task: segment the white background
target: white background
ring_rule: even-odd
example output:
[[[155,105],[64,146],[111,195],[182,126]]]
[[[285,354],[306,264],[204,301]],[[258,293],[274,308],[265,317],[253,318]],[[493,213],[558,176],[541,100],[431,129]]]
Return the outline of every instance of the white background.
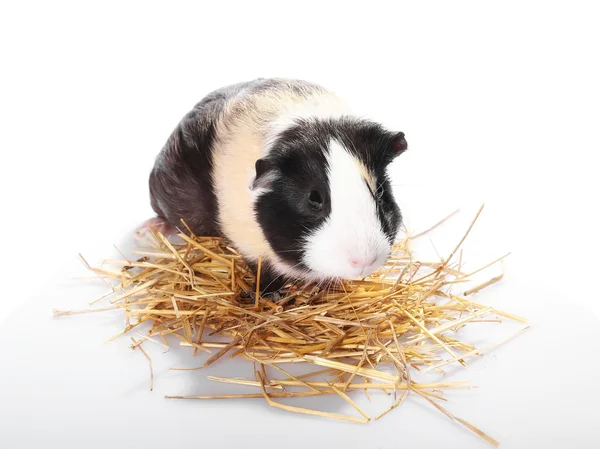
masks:
[[[350,103],[391,127],[405,132],[411,149],[393,166],[394,184],[409,227],[420,230],[460,206],[464,214],[422,242],[423,250],[449,251],[483,200],[487,208],[464,249],[471,267],[513,250],[504,265],[505,281],[481,295],[479,300],[532,319],[532,330],[455,375],[481,386],[477,390],[451,394],[447,408],[493,435],[507,448],[554,447],[598,448],[599,373],[597,363],[600,304],[598,297],[598,165],[600,109],[599,16],[591,2],[376,2],[215,2],[205,3],[99,2],[3,2],[0,11],[0,189],[2,212],[0,335],[0,448],[9,449],[40,447],[76,448],[201,446],[396,448],[417,447],[488,447],[484,443],[415,398],[375,425],[358,426],[297,416],[269,408],[262,402],[180,402],[163,400],[162,395],[233,390],[202,381],[203,374],[168,372],[168,367],[198,365],[185,350],[162,355],[161,347],[147,347],[155,360],[156,390],[149,393],[146,359],[128,349],[126,338],[105,346],[104,341],[124,325],[119,315],[96,315],[64,320],[51,320],[51,308],[83,308],[104,288],[72,279],[86,274],[75,257],[79,251],[95,262],[115,254],[112,244],[126,246],[132,228],[151,215],[146,182],[154,157],[180,118],[208,91],[226,84],[257,77],[280,76],[310,79],[338,91]],[[225,364],[211,368],[210,374],[248,375],[245,365]],[[324,402],[320,406],[345,412],[345,407]],[[379,411],[388,405],[386,398],[376,398]]]

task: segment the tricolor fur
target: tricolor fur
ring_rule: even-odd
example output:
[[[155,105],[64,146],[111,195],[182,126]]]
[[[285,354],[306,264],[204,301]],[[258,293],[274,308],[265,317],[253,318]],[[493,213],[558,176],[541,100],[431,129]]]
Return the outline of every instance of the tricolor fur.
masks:
[[[150,179],[152,204],[157,214],[175,226],[183,218],[197,235],[222,235],[229,239],[251,265],[255,266],[259,258],[263,259],[264,267],[262,287],[265,292],[275,290],[290,278],[314,280],[365,276],[383,264],[388,255],[402,218],[393,197],[386,171],[388,164],[406,149],[404,134],[387,131],[378,124],[356,117],[348,107],[332,93],[319,86],[301,81],[276,79],[260,79],[224,88],[207,95],[179,124],[158,157]]]

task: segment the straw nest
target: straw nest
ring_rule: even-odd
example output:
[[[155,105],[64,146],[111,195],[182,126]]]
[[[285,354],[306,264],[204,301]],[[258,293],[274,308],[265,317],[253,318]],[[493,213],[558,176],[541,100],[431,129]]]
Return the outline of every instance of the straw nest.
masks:
[[[354,401],[361,390],[370,400],[370,392],[379,390],[393,397],[392,406],[383,409],[377,420],[394,409],[412,392],[495,446],[498,442],[469,423],[453,415],[440,405],[444,389],[470,388],[466,384],[455,382],[418,383],[415,379],[426,371],[443,375],[447,364],[466,365],[468,359],[482,354],[483,350],[461,340],[457,331],[472,322],[507,319],[524,323],[524,319],[472,301],[470,295],[501,279],[501,275],[460,294],[454,294],[457,285],[501,259],[470,273],[462,272],[460,247],[479,215],[481,208],[468,230],[448,257],[438,262],[428,263],[415,260],[411,251],[411,240],[423,234],[406,238],[395,245],[393,253],[385,265],[370,277],[359,280],[342,280],[326,285],[289,284],[281,292],[279,298],[262,298],[256,291],[257,280],[237,252],[222,239],[196,236],[188,230],[179,234],[177,242],[151,230],[147,235],[138,260],[107,260],[98,269],[87,265],[97,276],[112,282],[111,292],[99,299],[111,303],[106,307],[81,311],[54,311],[56,316],[103,310],[122,309],[125,315],[126,327],[110,340],[127,333],[144,322],[150,326],[143,339],[133,339],[132,348],[140,350],[148,359],[152,375],[152,361],[141,345],[145,339],[154,339],[170,346],[174,341],[189,348],[194,355],[207,353],[203,367],[210,366],[226,355],[243,358],[254,363],[255,379],[243,379],[208,376],[210,380],[256,387],[256,392],[251,394],[188,396],[166,396],[170,398],[218,399],[264,398],[270,406],[294,412],[365,423],[373,419]],[[331,413],[283,404],[278,399],[334,394],[356,408],[356,416]],[[292,375],[291,363],[314,366],[313,370],[302,375]]]

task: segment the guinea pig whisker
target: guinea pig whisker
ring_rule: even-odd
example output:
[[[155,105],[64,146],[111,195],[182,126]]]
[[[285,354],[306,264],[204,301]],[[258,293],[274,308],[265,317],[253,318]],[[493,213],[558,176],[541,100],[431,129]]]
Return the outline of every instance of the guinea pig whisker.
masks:
[[[331,290],[332,284],[334,283],[335,279],[336,278],[331,278],[328,280],[327,287],[326,286],[325,290],[328,294]]]
[[[318,285],[319,288],[326,291],[327,293],[328,288],[323,286],[326,284],[324,283],[328,283],[328,279],[326,278],[325,278],[321,280]]]
[[[338,289],[338,286],[342,291],[343,289],[343,285],[339,277],[336,277],[332,279],[333,287],[334,291]]]
[[[341,278],[337,277],[335,277],[335,285],[336,289],[338,287],[343,290],[343,284]]]

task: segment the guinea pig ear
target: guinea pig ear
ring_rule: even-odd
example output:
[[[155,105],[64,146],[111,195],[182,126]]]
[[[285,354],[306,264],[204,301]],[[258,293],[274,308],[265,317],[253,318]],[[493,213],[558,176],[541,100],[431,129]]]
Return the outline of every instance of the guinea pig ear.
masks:
[[[390,162],[403,153],[407,150],[408,146],[407,142],[405,138],[405,134],[402,132],[398,132],[393,135],[389,146],[389,150]]]
[[[275,177],[275,166],[272,161],[267,158],[261,158],[256,161],[255,166],[255,171],[256,173],[250,185],[251,190],[266,188],[270,186]]]

